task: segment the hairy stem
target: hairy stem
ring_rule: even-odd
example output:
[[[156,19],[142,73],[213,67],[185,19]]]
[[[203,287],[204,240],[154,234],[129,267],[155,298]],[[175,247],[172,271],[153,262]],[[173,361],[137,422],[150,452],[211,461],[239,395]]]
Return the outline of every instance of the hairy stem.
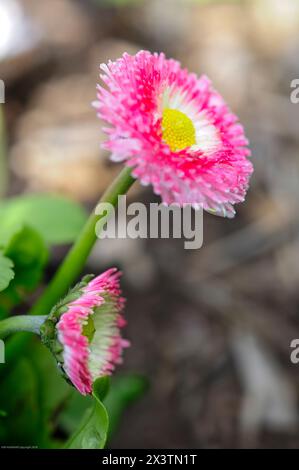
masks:
[[[3,339],[9,335],[13,333],[22,331],[25,332],[31,332],[39,335],[41,325],[45,322],[46,316],[19,315],[18,315],[0,321],[0,338]]]
[[[77,240],[72,247],[52,280],[32,309],[31,314],[36,316],[41,315],[48,315],[52,308],[63,296],[73,284],[80,274],[93,247],[97,239],[95,231],[96,225],[100,232],[101,227],[101,215],[96,215],[94,210]],[[116,208],[118,201],[118,196],[126,193],[135,180],[131,175],[131,168],[125,167],[102,196],[99,202],[109,203]],[[20,333],[10,338],[6,345],[6,362],[8,363],[20,355],[24,349],[28,338],[25,333]],[[5,373],[6,367],[5,363],[0,370],[0,375]],[[102,223],[102,227],[108,217],[104,217]]]
[[[80,274],[93,247],[97,239],[96,232],[96,224],[98,229],[102,216],[97,214],[93,211],[77,240],[72,247],[52,280],[33,308],[31,313],[34,315],[41,315],[48,314],[53,306],[60,300],[77,279]],[[99,202],[105,203],[109,203],[116,208],[118,201],[118,196],[126,193],[135,180],[131,175],[131,168],[125,167],[103,195]],[[107,217],[103,218],[103,226]]]

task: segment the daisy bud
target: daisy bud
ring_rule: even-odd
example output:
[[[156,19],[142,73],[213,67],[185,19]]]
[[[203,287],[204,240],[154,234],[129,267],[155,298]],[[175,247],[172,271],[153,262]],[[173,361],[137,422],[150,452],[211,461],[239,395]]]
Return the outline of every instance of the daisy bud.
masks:
[[[50,349],[54,355],[66,379],[74,385],[82,395],[92,393],[92,384],[98,378],[112,373],[116,364],[122,363],[122,352],[124,348],[129,346],[129,342],[121,338],[121,329],[126,323],[122,315],[125,300],[121,295],[119,283],[120,273],[116,268],[112,268],[93,279],[93,276],[87,276],[69,292],[67,296],[55,306],[42,327],[42,340]]]

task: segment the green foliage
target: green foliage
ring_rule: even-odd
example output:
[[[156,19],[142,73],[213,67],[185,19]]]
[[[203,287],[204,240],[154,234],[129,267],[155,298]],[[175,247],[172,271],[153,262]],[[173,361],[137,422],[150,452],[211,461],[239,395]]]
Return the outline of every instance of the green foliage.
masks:
[[[107,377],[99,378],[94,382],[93,393],[94,402],[92,408],[87,411],[81,425],[75,434],[71,437],[66,446],[66,448],[75,449],[100,449],[104,448],[107,438],[109,423],[108,415],[105,407],[102,402],[103,398],[104,398],[108,388]]]
[[[24,299],[25,295],[34,290],[38,285],[42,277],[44,268],[48,259],[48,248],[40,234],[33,228],[25,226],[17,226],[15,231],[11,230],[8,237],[8,232],[6,232],[6,245],[3,249],[3,253],[8,261],[11,268],[13,265],[13,272],[10,276],[11,281],[7,287],[0,294],[0,316],[5,316],[14,306],[18,304]]]
[[[48,248],[40,234],[34,229],[30,227],[24,226],[21,230],[14,234],[4,251],[5,255],[13,261],[15,272],[15,277],[11,285],[13,285],[17,288],[26,291],[30,291],[34,289],[40,281],[42,272],[48,259]]]
[[[59,442],[53,440],[57,427],[57,418],[62,409],[66,406],[73,394],[76,394],[74,388],[67,383],[58,370],[56,361],[47,348],[38,341],[33,341],[30,345],[28,352],[32,362],[32,365],[39,379],[38,384],[39,389],[37,405],[39,409],[40,419],[40,432],[43,438],[39,440],[41,446],[46,448],[57,447]],[[59,446],[62,446],[62,441]]]
[[[63,447],[65,439],[72,434],[65,448],[103,448],[106,442],[115,431],[124,412],[127,407],[142,396],[147,388],[147,383],[144,378],[137,376],[122,376],[112,379],[109,387],[110,380],[106,377],[97,380],[94,384],[92,396],[82,396],[63,379],[51,354],[37,339],[31,337],[31,341],[27,344],[26,354],[22,359],[10,366],[9,372],[3,376],[0,386],[0,438],[2,445],[20,445],[37,446],[43,448]]]
[[[78,428],[78,423],[80,423],[87,410],[91,408],[93,404],[93,400],[92,396],[83,396],[78,393],[73,389],[73,392],[69,399],[64,408],[61,412],[58,418],[58,424],[61,430],[67,435],[71,435],[75,433]]]
[[[17,364],[12,368],[1,385],[0,390],[0,399],[1,407],[5,415],[0,421],[0,441],[2,445],[37,445],[40,441],[40,415],[38,405],[38,380],[30,360],[26,358],[21,358]]]
[[[112,380],[112,386],[108,394],[109,380],[106,376],[95,381],[92,396],[83,397],[75,389],[66,382],[58,370],[56,362],[50,352],[37,340],[29,336],[24,340],[15,336],[9,339],[6,345],[7,363],[0,366],[1,381],[0,386],[0,441],[2,445],[35,446],[43,448],[63,447],[68,437],[72,435],[67,444],[66,448],[104,448],[108,437],[115,430],[126,407],[144,393],[146,386],[144,380],[138,377],[122,377]],[[86,214],[80,206],[63,198],[51,196],[32,195],[10,199],[0,203],[0,318],[9,315],[12,309],[23,301],[27,301],[27,296],[39,286],[49,255],[49,246],[72,242],[77,236],[86,220]],[[111,417],[111,425],[110,430],[107,409]],[[64,309],[65,298],[59,308]],[[68,297],[76,295],[72,291]]]
[[[47,349],[38,341],[31,341],[28,346],[25,357],[13,365],[8,373],[3,379],[0,386],[0,401],[3,419],[0,415],[0,440],[2,445],[24,445],[48,448],[53,447],[53,437],[56,427],[56,416],[69,399],[72,393],[76,393],[72,387],[66,383],[58,371],[56,362]],[[57,447],[57,440],[54,445]]]
[[[1,291],[7,288],[10,282],[14,277],[13,264],[13,262],[2,253],[0,251],[0,291]]]
[[[73,242],[87,219],[87,215],[83,208],[78,204],[68,199],[58,196],[37,194],[39,195],[29,195],[8,199],[0,203],[0,232],[4,231],[8,232],[18,226],[25,224],[37,230],[48,244],[65,244]],[[1,234],[0,236],[0,245],[1,243]]]
[[[103,402],[109,416],[108,442],[117,430],[124,412],[131,405],[143,396],[148,387],[147,380],[143,377],[135,375],[123,375],[111,378],[109,389],[109,393],[106,392]],[[59,426],[68,434],[75,434],[81,417],[85,415],[86,419],[90,414],[90,410],[92,406],[92,398],[88,396],[84,397],[78,393],[74,393],[59,417]],[[106,384],[101,381],[102,388]]]
[[[63,377],[57,367],[57,364],[54,358],[47,348],[38,341],[34,341],[30,347],[29,354],[32,359],[32,363],[40,378],[39,384],[40,388],[40,392],[42,411],[46,424],[51,426],[52,430],[55,423],[51,421],[54,415],[59,412],[62,405],[66,404],[75,391],[73,387],[68,384]]]
[[[47,195],[27,195],[13,198],[0,202],[0,292],[0,318],[4,317],[31,292],[39,286],[48,258],[48,245],[70,243],[76,238],[87,218],[85,211],[76,203],[62,197]]]

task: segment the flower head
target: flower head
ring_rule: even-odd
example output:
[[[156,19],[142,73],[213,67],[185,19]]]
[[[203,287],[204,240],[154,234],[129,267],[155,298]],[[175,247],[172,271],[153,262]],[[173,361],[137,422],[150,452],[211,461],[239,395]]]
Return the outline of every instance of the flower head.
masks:
[[[236,116],[231,112],[221,96],[213,89],[207,76],[198,77],[181,68],[179,62],[165,58],[164,54],[152,54],[146,51],[141,51],[133,57],[125,53],[120,59],[100,66],[105,73],[101,76],[107,87],[98,86],[98,99],[94,104],[100,117],[112,126],[106,130],[109,137],[104,147],[112,152],[112,161],[126,161],[127,165],[133,168],[132,174],[145,185],[151,184],[156,194],[160,195],[164,203],[192,204],[196,208],[201,207],[213,213],[224,216],[233,217],[235,213],[233,205],[244,200],[250,176],[253,170],[252,165],[247,158],[250,154],[247,140]]]
[[[51,312],[42,329],[42,338],[45,344],[51,349],[67,379],[84,395],[91,393],[93,382],[98,378],[105,375],[110,375],[116,365],[122,362],[122,350],[130,344],[122,338],[120,332],[125,323],[122,313],[124,302],[119,285],[120,274],[116,269],[112,268],[90,281],[90,276],[85,277]]]

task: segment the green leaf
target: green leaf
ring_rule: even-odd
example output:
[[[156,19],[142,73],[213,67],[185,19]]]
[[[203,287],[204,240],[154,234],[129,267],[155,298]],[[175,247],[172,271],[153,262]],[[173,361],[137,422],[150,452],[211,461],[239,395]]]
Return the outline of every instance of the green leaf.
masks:
[[[112,377],[109,386],[109,392],[106,397],[102,399],[109,416],[109,423],[108,442],[117,429],[121,421],[123,414],[127,408],[143,396],[148,388],[148,381],[144,377],[137,375],[121,375],[116,377]],[[68,434],[74,433],[77,428],[77,423],[91,405],[92,397],[89,396],[85,397],[75,392],[70,399],[65,408],[61,413],[59,417],[59,427]]]
[[[103,397],[107,391],[107,378],[103,377],[95,381],[93,387],[93,394],[94,402],[91,410],[88,410],[79,429],[70,439],[66,445],[66,448],[75,449],[103,449],[106,443],[109,425],[109,418],[105,407],[102,402]]]
[[[24,298],[26,294],[34,290],[40,281],[48,258],[48,248],[44,241],[37,231],[29,227],[21,227],[18,232],[11,236],[9,241],[4,250],[4,255],[11,260],[14,266],[14,277],[6,288],[0,294],[0,314],[2,318],[15,306],[19,304]]]
[[[21,230],[14,235],[4,250],[4,254],[10,258],[14,262],[15,270],[15,278],[13,282],[17,285],[29,291],[35,288],[40,280],[42,272],[48,259],[48,249],[41,235],[34,229],[25,225]]]
[[[110,378],[109,376],[105,376],[96,380],[93,385],[93,395],[97,397],[100,401],[103,401],[107,395],[109,390],[110,384]]]
[[[4,256],[2,252],[0,252],[0,291],[1,291],[7,288],[10,282],[14,277],[14,272],[13,268],[14,264],[13,264],[12,260],[5,256]]]
[[[38,231],[47,243],[52,244],[65,244],[73,242],[87,219],[87,215],[84,209],[77,203],[66,198],[60,196],[36,194],[12,198],[0,203],[0,232],[8,232],[13,231],[15,226],[19,226],[25,224],[32,227]],[[0,235],[0,246],[2,241],[3,236]]]

